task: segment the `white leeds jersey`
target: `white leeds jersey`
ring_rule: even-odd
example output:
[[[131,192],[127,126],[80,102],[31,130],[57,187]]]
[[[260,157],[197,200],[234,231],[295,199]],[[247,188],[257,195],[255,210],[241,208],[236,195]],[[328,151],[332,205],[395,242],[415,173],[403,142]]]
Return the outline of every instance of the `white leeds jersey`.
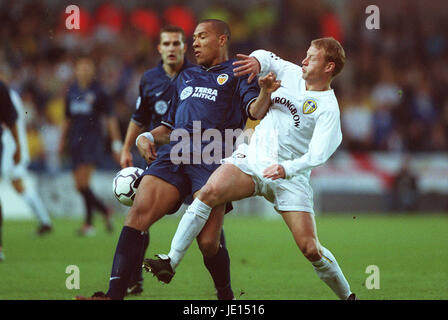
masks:
[[[333,90],[321,91],[310,91],[306,89],[301,67],[290,62],[283,60],[272,53],[264,50],[256,50],[251,55],[259,61],[261,66],[260,76],[264,76],[269,72],[274,72],[278,80],[281,80],[281,87],[271,94],[271,105],[267,113],[256,128],[251,138],[247,153],[248,161],[257,163],[258,168],[265,168],[273,164],[280,164],[285,168],[286,180],[298,174],[304,174],[309,178],[312,168],[323,164],[335,151],[342,140],[339,106]]]
[[[25,113],[22,101],[18,93],[14,90],[10,90],[10,96],[14,106],[15,106],[18,116],[17,121],[17,127],[19,139],[21,146],[21,162],[16,166],[14,165],[13,156],[16,149],[16,145],[13,137],[9,129],[4,128],[1,139],[3,144],[2,162],[2,176],[11,177],[9,176],[17,177],[18,175],[22,175],[29,162],[29,153],[27,139]]]

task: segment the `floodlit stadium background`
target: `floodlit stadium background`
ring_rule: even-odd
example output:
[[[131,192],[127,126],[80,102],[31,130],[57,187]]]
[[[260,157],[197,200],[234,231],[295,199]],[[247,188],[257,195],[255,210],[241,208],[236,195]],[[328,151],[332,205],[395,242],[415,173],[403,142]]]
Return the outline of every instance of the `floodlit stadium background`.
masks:
[[[97,76],[114,100],[123,136],[135,105],[140,77],[145,70],[154,66],[160,61],[156,48],[160,26],[170,23],[182,26],[190,37],[198,20],[204,18],[220,18],[230,23],[232,35],[231,54],[248,53],[259,48],[270,50],[287,60],[300,63],[311,40],[323,36],[333,36],[343,44],[347,55],[347,65],[332,85],[340,102],[344,140],[338,151],[324,167],[314,170],[313,177],[317,212],[416,210],[421,211],[446,211],[448,207],[448,95],[446,89],[448,85],[448,21],[442,17],[446,7],[445,1],[312,1],[286,0],[213,1],[207,0],[175,1],[77,1],[71,2],[50,0],[30,1],[4,1],[0,2],[1,24],[0,71],[20,94],[27,110],[28,137],[31,157],[32,183],[37,183],[53,215],[76,215],[82,212],[81,199],[67,191],[73,189],[68,159],[56,154],[63,110],[63,97],[73,76],[73,60],[80,53],[91,55],[97,66]],[[118,168],[110,156],[110,143],[106,140],[105,151],[92,185],[120,211],[126,211],[113,201],[109,186],[112,175]],[[74,3],[81,8],[80,30],[65,29],[66,7]],[[366,6],[376,4],[380,10],[380,30],[369,30],[366,26]],[[4,201],[5,216],[10,217],[27,215],[28,209],[19,201]],[[253,214],[271,214],[271,210],[262,199],[247,204]],[[396,175],[406,163],[409,175],[415,176],[415,189],[409,179],[394,184]],[[14,199],[15,195],[4,180],[0,185],[4,199]],[[187,56],[194,62],[190,49]]]

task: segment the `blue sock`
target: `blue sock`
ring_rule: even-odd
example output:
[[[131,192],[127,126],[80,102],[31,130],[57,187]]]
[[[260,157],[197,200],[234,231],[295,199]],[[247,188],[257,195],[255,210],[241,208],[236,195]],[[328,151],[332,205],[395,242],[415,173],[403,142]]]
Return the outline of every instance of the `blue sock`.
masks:
[[[142,267],[143,259],[144,259],[146,251],[149,245],[150,238],[149,235],[149,231],[145,233],[144,238],[143,249],[141,255],[140,262],[138,266],[138,269],[133,272],[131,276],[129,287],[133,286],[139,283],[143,284],[144,278],[143,280]]]
[[[93,206],[92,201],[87,190],[88,189],[83,189],[79,191],[82,196],[85,204],[86,211],[85,222],[86,225],[91,226],[93,221]]]
[[[216,255],[212,257],[204,257],[204,263],[206,267],[210,273],[213,279],[215,286],[217,290],[217,295],[219,300],[230,300],[234,298],[233,292],[231,287],[230,274],[230,260],[225,241],[224,230],[222,230],[221,233],[220,243],[220,247]]]
[[[124,225],[119,239],[114,256],[110,282],[109,285],[109,289],[106,295],[114,300],[123,299],[126,294],[130,279],[132,274],[138,269],[138,265],[142,262],[141,258],[144,245],[146,232],[140,231]]]

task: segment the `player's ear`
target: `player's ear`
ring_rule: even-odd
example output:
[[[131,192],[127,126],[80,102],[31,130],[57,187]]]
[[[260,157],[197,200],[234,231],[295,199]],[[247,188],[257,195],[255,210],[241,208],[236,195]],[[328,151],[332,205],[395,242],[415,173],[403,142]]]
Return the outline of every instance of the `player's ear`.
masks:
[[[218,37],[219,43],[222,46],[226,45],[226,44],[228,40],[227,35],[223,34]]]
[[[327,63],[325,68],[325,72],[329,72],[329,73],[333,74],[333,73],[335,69],[335,63],[330,61],[330,62]]]
[[[157,45],[157,49],[159,53],[160,55],[161,53],[161,45],[159,44]]]

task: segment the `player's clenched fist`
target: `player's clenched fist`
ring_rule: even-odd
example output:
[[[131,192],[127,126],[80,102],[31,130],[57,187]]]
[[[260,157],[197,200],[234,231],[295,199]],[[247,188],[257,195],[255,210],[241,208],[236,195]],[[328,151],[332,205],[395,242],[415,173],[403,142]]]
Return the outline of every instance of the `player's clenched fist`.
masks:
[[[260,87],[263,91],[264,88],[268,94],[273,92],[277,90],[281,85],[281,81],[276,79],[276,75],[272,72],[269,72],[265,77],[259,78],[258,82]]]
[[[137,141],[137,145],[140,155],[145,159],[147,163],[150,163],[155,160],[157,156],[155,144],[147,138],[143,136],[140,136]]]
[[[278,164],[274,164],[266,168],[263,172],[263,176],[264,178],[268,178],[274,180],[281,179],[285,178],[285,171],[283,166]]]

